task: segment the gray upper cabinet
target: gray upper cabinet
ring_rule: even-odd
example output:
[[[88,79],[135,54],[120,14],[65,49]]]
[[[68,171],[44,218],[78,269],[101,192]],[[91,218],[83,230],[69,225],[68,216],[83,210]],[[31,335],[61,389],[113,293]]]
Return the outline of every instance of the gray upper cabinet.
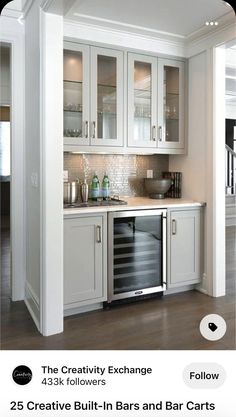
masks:
[[[106,49],[103,48],[91,47],[91,130],[90,128],[91,145],[98,146],[123,146],[123,109],[124,105],[123,100],[123,77],[124,73],[123,69],[123,52]]]
[[[156,148],[157,107],[157,58],[147,56],[128,53],[128,146],[131,147]]]
[[[64,219],[64,301],[65,309],[76,308],[106,300],[107,288],[106,263],[107,257],[106,253],[107,249],[106,238],[106,215],[102,216],[95,216],[68,218]]]
[[[162,59],[158,59],[158,138],[158,147],[162,149],[184,149],[184,135],[185,131],[184,112],[184,97],[185,93],[184,82],[184,62]]]
[[[69,147],[78,146],[88,146],[99,147],[103,146],[118,147],[123,146],[124,135],[123,134],[123,97],[124,91],[123,72],[123,52],[105,48],[101,48],[78,44],[69,42],[65,42],[64,49],[64,145]]]
[[[79,145],[89,145],[89,104],[90,90],[89,67],[89,46],[66,42],[64,46],[64,125],[64,145],[70,145],[74,146]]]
[[[168,215],[168,275],[168,288],[170,288],[192,284],[199,283],[201,279],[201,209],[185,209],[187,210],[174,211],[170,211]]]
[[[128,53],[128,147],[159,149],[171,150],[184,149],[184,133],[185,129],[184,122],[184,63],[180,61],[169,60],[142,55]]]
[[[185,108],[184,100],[185,94],[185,62],[176,60],[159,58],[153,56],[70,42],[65,42],[64,47],[64,151],[97,152],[102,151],[131,152],[136,153],[144,151],[150,153],[184,153],[185,149],[185,122],[184,118]]]

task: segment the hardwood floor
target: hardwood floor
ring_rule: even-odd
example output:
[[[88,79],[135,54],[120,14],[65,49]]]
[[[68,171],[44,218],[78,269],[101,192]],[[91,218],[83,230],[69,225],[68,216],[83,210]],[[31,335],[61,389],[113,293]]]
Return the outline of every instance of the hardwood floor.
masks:
[[[1,298],[2,320],[2,349],[11,350],[53,349],[57,350],[64,349],[92,350],[97,349],[125,349],[143,350],[160,349],[164,350],[201,349],[215,349],[224,350],[236,348],[235,337],[235,301],[236,261],[236,227],[226,228],[226,236],[227,294],[224,298],[212,298],[196,291],[186,292],[181,294],[119,306],[107,311],[98,311],[65,318],[64,333],[49,337],[44,337],[39,334],[23,302],[12,303],[10,299],[10,250],[9,230],[6,228],[2,230],[2,294]],[[224,338],[217,342],[209,342],[201,336],[198,329],[201,318],[209,313],[217,313],[223,316],[227,323],[227,332]]]

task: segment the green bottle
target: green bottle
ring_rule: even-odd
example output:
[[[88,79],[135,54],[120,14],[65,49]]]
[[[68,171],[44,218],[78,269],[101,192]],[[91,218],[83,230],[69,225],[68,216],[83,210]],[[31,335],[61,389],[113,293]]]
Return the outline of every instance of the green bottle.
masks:
[[[96,201],[99,196],[100,188],[99,180],[97,175],[95,171],[93,178],[92,177],[91,190],[91,196],[92,200]]]
[[[109,198],[110,190],[110,182],[107,174],[105,173],[102,183],[102,196],[104,200],[107,200]]]

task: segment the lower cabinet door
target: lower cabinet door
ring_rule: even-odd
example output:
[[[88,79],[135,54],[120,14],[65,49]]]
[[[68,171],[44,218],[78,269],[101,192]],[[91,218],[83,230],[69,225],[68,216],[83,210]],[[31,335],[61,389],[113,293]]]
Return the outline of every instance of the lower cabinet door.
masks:
[[[199,283],[201,279],[201,265],[200,234],[201,224],[200,219],[201,213],[200,209],[195,210],[171,211],[170,216],[169,229],[169,265],[168,288],[189,284]]]
[[[64,220],[64,305],[75,304],[83,306],[92,302],[103,301],[105,293],[104,249],[105,240],[104,242],[105,235],[103,227],[103,216],[92,217],[70,218]]]

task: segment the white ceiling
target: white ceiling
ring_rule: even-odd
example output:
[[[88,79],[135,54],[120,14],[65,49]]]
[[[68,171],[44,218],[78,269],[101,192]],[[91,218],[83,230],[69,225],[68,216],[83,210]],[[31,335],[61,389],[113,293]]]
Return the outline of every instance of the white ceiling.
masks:
[[[232,8],[226,5],[225,1],[219,0],[76,0],[74,5],[66,17],[81,21],[85,21],[103,26],[108,26],[109,24],[127,26],[139,28],[146,28],[149,30],[169,33],[185,37],[198,30],[204,26],[207,20],[215,20],[229,13],[233,13]]]

